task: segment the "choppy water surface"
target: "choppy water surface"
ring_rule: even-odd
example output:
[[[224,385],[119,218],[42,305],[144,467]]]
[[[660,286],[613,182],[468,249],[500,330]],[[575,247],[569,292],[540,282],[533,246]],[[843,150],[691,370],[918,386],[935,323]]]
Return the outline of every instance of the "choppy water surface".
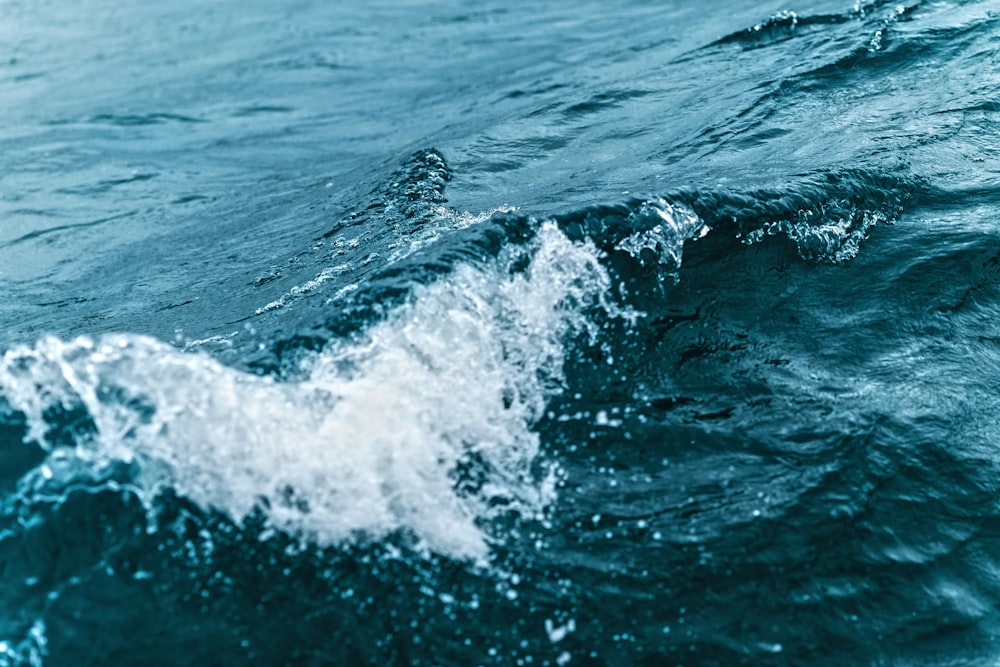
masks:
[[[1000,654],[1000,233],[1000,5],[973,1],[745,3],[599,2],[133,3],[0,0],[0,351],[0,665],[993,665]]]

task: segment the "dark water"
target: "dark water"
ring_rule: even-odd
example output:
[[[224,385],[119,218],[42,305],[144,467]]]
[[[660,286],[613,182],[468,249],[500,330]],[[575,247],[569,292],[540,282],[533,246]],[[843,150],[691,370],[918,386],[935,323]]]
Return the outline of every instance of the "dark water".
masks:
[[[1000,4],[958,0],[859,3],[603,2],[211,2],[133,3],[0,0],[0,504],[0,665],[996,665],[1000,652]]]

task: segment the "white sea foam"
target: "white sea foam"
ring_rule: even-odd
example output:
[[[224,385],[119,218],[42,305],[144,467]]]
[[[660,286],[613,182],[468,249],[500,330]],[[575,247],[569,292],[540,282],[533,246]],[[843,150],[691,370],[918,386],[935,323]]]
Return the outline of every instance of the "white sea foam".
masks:
[[[565,341],[572,335],[596,335],[584,311],[603,302],[610,282],[593,245],[570,242],[554,225],[543,225],[535,241],[482,266],[464,265],[435,283],[416,288],[411,299],[358,338],[336,342],[310,360],[300,381],[286,382],[237,371],[199,353],[185,353],[154,339],[129,334],[63,341],[52,337],[6,352],[0,365],[0,390],[12,406],[26,414],[30,439],[98,466],[113,460],[130,461],[140,471],[137,484],[148,499],[167,486],[205,507],[219,509],[238,521],[263,502],[272,526],[328,544],[358,539],[379,539],[398,530],[411,535],[420,547],[458,558],[487,559],[492,538],[488,522],[498,509],[537,517],[554,498],[554,471],[539,461],[539,439],[531,427],[561,383]],[[51,425],[44,414],[56,404],[86,410],[97,429],[68,449],[45,440]],[[467,464],[477,468],[477,484],[464,488],[456,483],[457,470]],[[524,271],[513,270],[525,253],[531,257]]]

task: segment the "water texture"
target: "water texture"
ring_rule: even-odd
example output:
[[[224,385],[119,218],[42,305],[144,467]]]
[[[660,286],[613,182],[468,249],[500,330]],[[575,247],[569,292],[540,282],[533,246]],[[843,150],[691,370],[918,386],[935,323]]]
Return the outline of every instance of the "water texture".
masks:
[[[0,665],[618,665],[995,665],[1000,654],[1000,151],[1000,5],[987,1],[621,2],[293,2],[132,3],[0,0],[0,558]]]

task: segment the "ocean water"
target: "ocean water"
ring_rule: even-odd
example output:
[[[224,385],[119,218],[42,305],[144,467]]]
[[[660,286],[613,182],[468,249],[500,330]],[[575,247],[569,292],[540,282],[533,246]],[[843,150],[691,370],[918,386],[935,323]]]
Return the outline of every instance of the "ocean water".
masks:
[[[1000,655],[1000,3],[968,0],[738,2],[373,0],[366,2],[0,0],[0,665],[423,665],[427,666],[996,665]]]

